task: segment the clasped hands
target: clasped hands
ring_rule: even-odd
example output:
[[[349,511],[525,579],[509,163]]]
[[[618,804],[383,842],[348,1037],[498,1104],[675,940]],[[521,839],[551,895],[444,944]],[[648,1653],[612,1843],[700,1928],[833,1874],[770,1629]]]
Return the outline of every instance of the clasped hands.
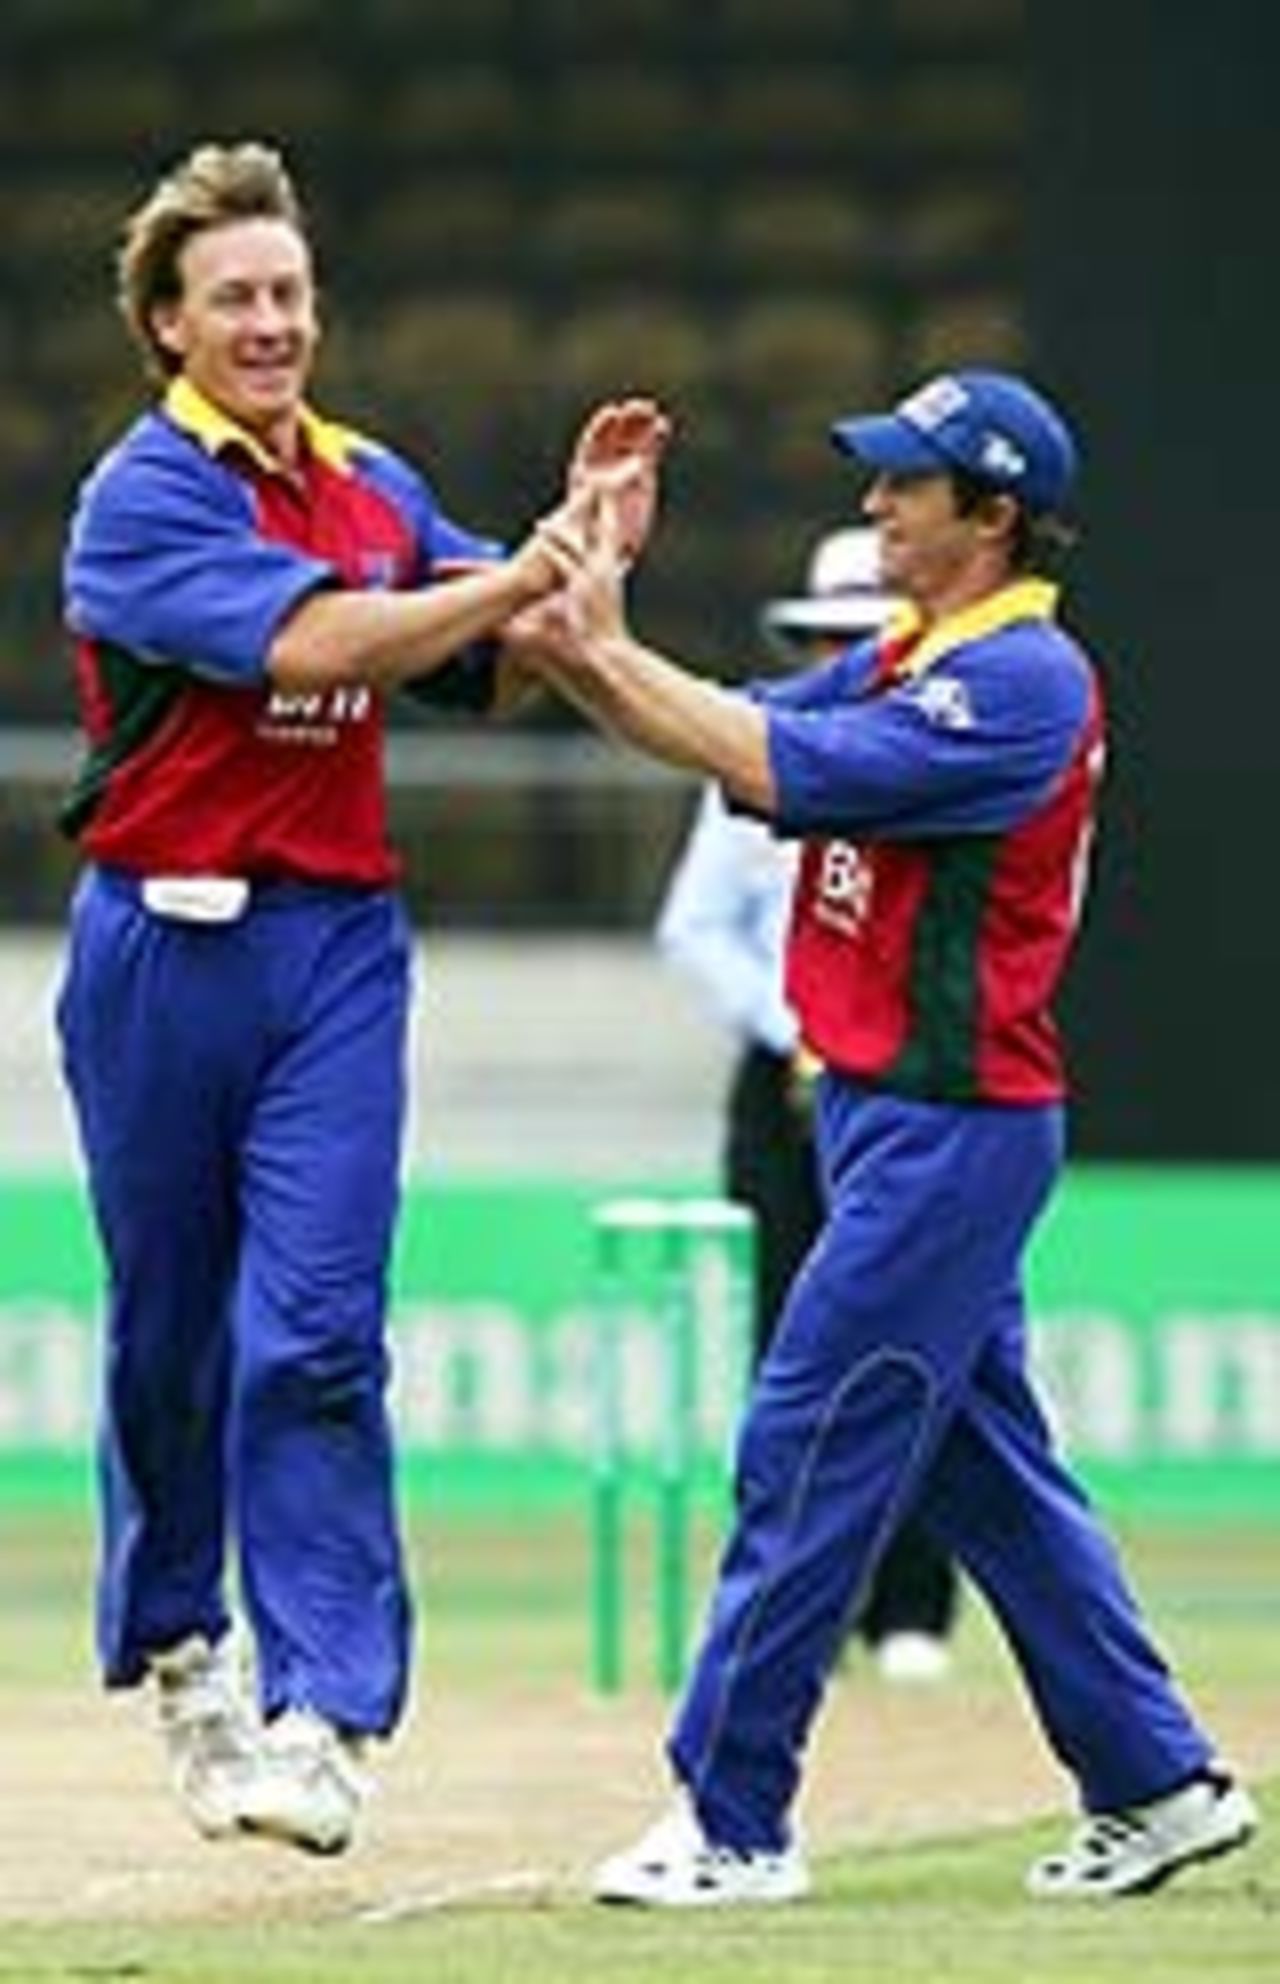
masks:
[[[539,596],[504,629],[504,648],[515,651],[524,670],[555,682],[576,665],[588,665],[593,649],[626,631],[623,590],[626,574],[648,541],[656,512],[659,466],[671,433],[670,419],[652,399],[634,398],[604,403],[588,418],[574,448],[563,501],[539,521],[516,556],[529,564]]]

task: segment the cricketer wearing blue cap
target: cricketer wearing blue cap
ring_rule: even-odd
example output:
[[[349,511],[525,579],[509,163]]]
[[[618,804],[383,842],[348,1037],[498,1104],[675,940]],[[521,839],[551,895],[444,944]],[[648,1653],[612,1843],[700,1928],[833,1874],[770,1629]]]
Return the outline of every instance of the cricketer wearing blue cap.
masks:
[[[966,370],[936,378],[907,396],[891,413],[838,420],[831,429],[836,446],[874,469],[898,475],[923,475],[958,468],[994,488],[1012,494],[1033,517],[1060,512],[1068,500],[1078,469],[1078,452],[1073,435],[1058,410],[1025,381],[1003,372]]]
[[[911,1518],[957,1557],[991,1604],[1025,1677],[1046,1739],[1075,1782],[1085,1815],[1063,1851],[1038,1860],[1027,1879],[1033,1895],[1074,1899],[1142,1891],[1249,1838],[1257,1819],[1251,1799],[1221,1768],[1149,1636],[1111,1544],[1055,1448],[1027,1370],[1023,1256],[1063,1161],[1066,1073],[1051,1006],[1076,933],[1104,742],[1101,700],[1089,656],[1055,619],[1056,590],[1043,571],[1073,489],[1077,449],[1064,418],[1031,384],[1006,374],[973,369],[932,380],[887,413],[838,420],[832,438],[872,472],[862,505],[878,531],[883,584],[908,602],[880,633],[855,641],[824,666],[736,693],[695,678],[629,631],[607,511],[586,569],[547,610],[560,647],[552,678],[583,708],[641,749],[716,778],[730,800],[802,844],[788,947],[787,998],[822,1069],[815,1107],[828,1217],[795,1282],[753,1389],[737,1454],[736,1511],[702,1641],[668,1738],[677,1802],[635,1845],[604,1862],[594,1884],[599,1899],[668,1906],[790,1901],[810,1882],[789,1818],[810,1731],[843,1630],[896,1527]]]

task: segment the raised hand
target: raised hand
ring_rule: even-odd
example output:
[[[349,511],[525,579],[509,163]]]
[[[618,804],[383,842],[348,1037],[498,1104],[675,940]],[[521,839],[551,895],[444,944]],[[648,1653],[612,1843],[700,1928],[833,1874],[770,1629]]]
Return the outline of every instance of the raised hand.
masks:
[[[526,583],[529,601],[537,600],[564,584],[585,559],[604,496],[593,477],[583,477],[579,485],[554,509],[539,519],[513,554],[510,563]]]
[[[573,527],[567,531],[562,527],[568,504],[542,521],[530,540],[554,566],[561,580],[508,622],[503,631],[504,651],[527,677],[541,677],[567,689],[570,680],[592,673],[605,644],[627,634],[623,592],[628,565],[620,550],[621,519],[610,497],[589,484],[582,494],[588,499],[584,510],[572,509]],[[585,516],[585,539],[577,534]]]
[[[569,575],[564,597],[564,611],[575,646],[582,648],[626,633],[625,582],[630,560],[627,510],[616,488],[607,487],[601,492],[591,516],[585,555]]]
[[[642,396],[604,402],[589,415],[574,444],[566,483],[571,496],[590,482],[617,510],[617,540],[620,554],[629,564],[640,554],[651,533],[656,515],[660,464],[672,431],[671,419],[656,402]]]

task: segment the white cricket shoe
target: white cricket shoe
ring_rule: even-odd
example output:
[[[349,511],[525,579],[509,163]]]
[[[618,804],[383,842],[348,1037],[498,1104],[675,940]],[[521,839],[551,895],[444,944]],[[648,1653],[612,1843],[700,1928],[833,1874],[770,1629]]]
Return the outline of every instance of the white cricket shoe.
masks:
[[[875,1646],[874,1656],[878,1670],[883,1679],[894,1684],[927,1684],[943,1680],[951,1669],[951,1652],[944,1638],[914,1629],[891,1632]]]
[[[780,1903],[798,1899],[809,1891],[811,1877],[799,1851],[793,1844],[779,1851],[739,1851],[711,1843],[706,1837],[688,1799],[684,1796],[630,1848],[605,1860],[596,1871],[592,1886],[593,1897],[600,1902],[675,1908]]]
[[[1036,1861],[1027,1875],[1027,1891],[1036,1898],[1084,1899],[1148,1893],[1191,1865],[1211,1859],[1246,1844],[1260,1823],[1253,1799],[1226,1774],[1212,1770],[1165,1797],[1128,1810],[1093,1815],[1078,1827],[1064,1850]]]
[[[198,1830],[208,1838],[226,1837],[238,1830],[240,1801],[257,1770],[261,1731],[244,1692],[230,1636],[213,1645],[201,1635],[193,1635],[149,1657],[148,1668],[157,1686],[159,1726],[168,1752],[172,1782],[181,1803]]]
[[[268,1725],[260,1747],[257,1769],[238,1803],[238,1822],[243,1831],[283,1841],[317,1854],[337,1854],[350,1844],[360,1811],[372,1791],[372,1781],[361,1762],[363,1744],[309,1709],[289,1709]]]

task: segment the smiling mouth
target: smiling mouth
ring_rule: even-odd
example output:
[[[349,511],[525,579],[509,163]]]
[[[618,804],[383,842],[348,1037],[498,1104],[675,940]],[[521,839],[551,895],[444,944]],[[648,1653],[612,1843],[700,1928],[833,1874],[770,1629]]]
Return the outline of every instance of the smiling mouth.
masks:
[[[278,359],[252,361],[241,365],[238,369],[239,375],[245,382],[273,384],[297,374],[297,361],[292,357],[282,357]]]

